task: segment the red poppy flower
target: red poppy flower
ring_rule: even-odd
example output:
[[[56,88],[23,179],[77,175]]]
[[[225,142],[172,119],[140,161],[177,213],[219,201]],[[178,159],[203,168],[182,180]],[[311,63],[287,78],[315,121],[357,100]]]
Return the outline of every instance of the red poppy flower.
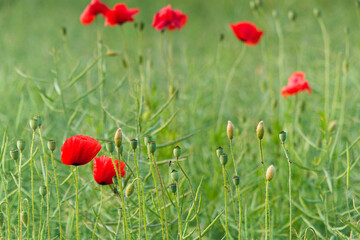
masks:
[[[106,18],[105,25],[115,26],[117,24],[121,25],[122,24],[129,21],[129,22],[133,22],[134,21],[133,16],[139,13],[139,9],[136,8],[132,9],[127,8],[126,4],[125,3],[115,4],[114,8],[106,13]]]
[[[101,144],[94,139],[88,136],[79,135],[75,135],[67,139],[66,140],[61,148],[61,160],[63,164],[68,165],[82,165],[86,164],[92,160],[97,154],[101,148]]]
[[[165,29],[166,28],[170,31],[177,29],[181,29],[186,23],[188,18],[186,14],[184,14],[179,10],[173,10],[171,9],[171,5],[167,5],[169,6],[162,8],[159,12],[155,14],[152,25],[152,27],[159,31],[161,31]]]
[[[264,32],[262,30],[258,30],[256,26],[252,23],[248,22],[239,22],[234,24],[230,24],[230,27],[236,36],[239,40],[244,42],[245,44],[250,46],[252,45],[256,45],[260,40],[260,39]]]
[[[93,173],[95,181],[99,184],[104,185],[113,184],[113,177],[117,175],[116,174],[112,159],[112,158],[105,156],[100,156],[102,157],[98,157],[94,158],[93,165]],[[125,177],[125,165],[126,164],[121,161],[120,160],[121,177]],[[119,162],[118,160],[114,160],[117,168],[117,171],[119,171]]]
[[[102,14],[104,17],[109,10],[111,10],[103,3],[99,1],[101,0],[92,0],[90,4],[87,6],[83,12],[80,17],[80,20],[82,24],[87,25],[91,24],[95,19],[98,14]]]
[[[281,93],[286,99],[287,95],[293,95],[298,93],[298,92],[307,90],[310,95],[311,93],[311,89],[308,83],[309,82],[305,80],[305,73],[301,72],[295,72],[289,77],[288,81],[288,85],[282,88]]]

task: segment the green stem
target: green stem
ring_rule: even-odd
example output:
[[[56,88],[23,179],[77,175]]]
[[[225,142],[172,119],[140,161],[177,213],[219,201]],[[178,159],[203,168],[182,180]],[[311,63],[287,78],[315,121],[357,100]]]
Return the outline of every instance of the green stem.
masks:
[[[136,157],[136,152],[137,151],[133,150],[133,155],[136,169],[137,175],[137,180],[138,178],[137,185],[138,202],[139,212],[139,221],[138,219],[139,225],[139,239],[141,239],[141,223],[143,211],[141,201],[141,191],[140,180],[140,176],[139,172],[138,163]],[[145,224],[145,228],[146,230],[146,226]]]
[[[22,238],[22,230],[21,215],[22,209],[21,192],[21,169],[22,163],[23,153],[24,152],[20,151],[20,156],[18,170],[18,202],[19,206],[18,211],[18,218],[19,238],[21,240]]]
[[[7,207],[7,213],[8,217],[7,215],[8,223],[8,237],[7,235],[8,240],[12,239],[11,238],[11,219],[10,208],[9,201],[7,193],[7,187],[6,189],[5,179],[4,179],[2,174],[0,170],[0,174],[1,180],[2,181],[5,194],[5,198]]]
[[[99,220],[101,212],[103,199],[103,186],[100,186],[100,192],[101,190],[100,194],[101,196],[99,208],[95,224],[92,235],[92,239],[94,239],[96,230]]]
[[[235,159],[233,151],[232,143],[232,139],[229,139],[230,145],[230,149],[233,162],[234,166],[235,175],[237,176],[238,174],[237,175],[237,170],[236,166]]]
[[[260,139],[259,141],[260,157],[261,162],[263,169],[264,180],[266,183],[266,173],[265,166],[263,158],[263,153],[262,142]]]
[[[42,229],[42,219],[43,209],[43,205],[44,197],[41,197],[41,200],[40,213],[39,229],[39,235],[40,233],[39,238],[39,239],[43,239],[41,237],[42,233],[41,235]]]
[[[225,227],[226,235],[226,239],[229,240],[228,227],[228,219],[227,202],[227,185],[226,176],[225,167],[223,164],[222,168],[224,184],[225,203]]]
[[[176,195],[175,200],[178,216],[178,227],[179,239],[182,240],[182,225],[181,212],[179,206],[180,202],[179,185],[177,181],[177,191]]]
[[[61,206],[59,193],[58,186],[57,176],[56,171],[54,159],[53,155],[53,151],[51,151],[51,158],[54,174],[55,183],[56,187],[57,198],[59,214],[59,227],[60,237],[59,239],[61,240],[63,237],[62,232],[61,215]]]
[[[291,187],[291,163],[292,163],[289,158],[287,151],[285,147],[285,143],[282,143],[282,147],[284,151],[287,161],[288,159],[289,175],[289,209],[289,222],[290,240],[292,239],[292,204]]]
[[[197,224],[198,229],[199,233],[199,239],[201,240],[201,230],[200,223],[198,215],[198,211],[197,210],[195,194],[193,188],[192,184],[190,179],[184,170],[181,166],[179,162],[179,160],[177,156],[176,161],[178,166],[181,171],[186,178],[190,186],[192,196],[194,207],[195,213]]]
[[[265,240],[267,240],[268,236],[268,189],[269,181],[266,181],[266,191],[265,206]]]
[[[236,187],[237,194],[239,205],[239,225],[238,236],[238,240],[241,240],[241,230],[242,218],[242,214],[241,199],[240,193],[239,186]]]
[[[33,239],[37,239],[35,237],[35,209],[35,205],[34,198],[35,200],[34,189],[34,173],[33,169],[34,165],[33,156],[33,151],[35,139],[35,129],[33,132],[31,146],[30,150],[30,154],[31,172],[31,189],[32,193],[31,197],[32,205],[32,223],[33,231],[32,236],[33,234]]]
[[[76,196],[76,230],[77,240],[80,240],[80,236],[79,223],[79,202],[78,189],[79,179],[78,172],[78,168],[79,167],[75,166],[75,180]]]

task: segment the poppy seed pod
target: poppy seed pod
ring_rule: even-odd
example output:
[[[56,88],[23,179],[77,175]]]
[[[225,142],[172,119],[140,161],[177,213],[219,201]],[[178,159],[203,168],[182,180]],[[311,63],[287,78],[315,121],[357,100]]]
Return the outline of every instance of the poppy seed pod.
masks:
[[[130,197],[134,191],[134,184],[132,183],[130,183],[127,187],[125,192],[126,196],[126,197]]]
[[[19,150],[18,149],[14,149],[10,151],[10,155],[13,160],[17,161],[19,156]]]
[[[55,150],[56,146],[56,141],[54,140],[48,140],[48,141],[47,145],[49,150],[52,152]]]
[[[156,145],[155,141],[150,141],[148,145],[148,149],[151,154],[154,154],[156,150]]]
[[[18,141],[17,139],[17,147],[20,152],[22,152],[25,148],[26,144],[24,140],[23,139],[19,139]]]
[[[294,11],[290,11],[289,10],[288,15],[289,20],[294,22],[295,21],[297,16],[295,12]]]
[[[317,8],[314,8],[313,11],[314,16],[318,18],[322,17],[321,16],[321,10]]]
[[[147,147],[148,143],[152,141],[152,136],[150,135],[146,135],[144,138],[144,142]]]
[[[228,161],[228,157],[226,153],[223,153],[221,154],[219,160],[220,158],[220,162],[224,167],[226,165]]]
[[[36,118],[32,118],[31,120],[30,118],[29,124],[32,130],[33,128],[34,132],[38,127],[38,120]]]
[[[228,121],[227,128],[227,135],[230,141],[231,139],[232,141],[234,134],[234,127],[231,121]]]
[[[33,118],[37,119],[38,123],[38,127],[40,128],[42,126],[43,122],[43,120],[41,116],[39,115],[37,115]]]
[[[138,63],[141,65],[143,63],[143,59],[142,55],[139,55],[138,58]]]
[[[43,186],[40,186],[39,191],[40,195],[43,197],[45,197],[47,193],[47,189],[45,185],[41,185]]]
[[[263,121],[260,121],[258,125],[256,130],[257,136],[259,140],[262,140],[264,136],[264,130]]]
[[[114,143],[112,141],[108,141],[106,144],[106,148],[109,153],[112,153],[114,151],[115,147]]]
[[[170,175],[171,175],[171,179],[176,182],[179,180],[179,174],[177,170],[175,169],[173,169]]]
[[[273,178],[275,174],[275,168],[272,164],[271,166],[269,166],[266,172],[266,179],[267,181],[271,181]]]
[[[22,211],[21,216],[21,220],[23,224],[27,227],[28,225],[28,215],[26,211]]]
[[[175,146],[173,150],[173,154],[175,158],[179,158],[181,154],[181,148],[179,146]]]
[[[131,147],[133,151],[135,151],[137,147],[137,140],[135,139],[131,139],[130,142]]]
[[[142,31],[143,31],[145,25],[144,22],[140,22],[139,25],[139,30]]]
[[[221,33],[219,39],[220,43],[221,42],[224,40],[225,36],[223,33]]]
[[[234,185],[238,186],[240,182],[240,177],[239,176],[235,176],[234,175],[233,180]]]
[[[216,150],[217,157],[220,158],[220,155],[224,153],[224,151],[222,147],[220,145]]]
[[[120,128],[118,128],[115,134],[114,139],[115,146],[119,149],[122,144],[122,129]]]
[[[287,133],[285,131],[281,131],[279,135],[279,136],[281,143],[284,143],[285,142],[287,137]]]
[[[175,194],[177,190],[177,186],[176,183],[172,183],[169,185],[171,190],[173,194]]]

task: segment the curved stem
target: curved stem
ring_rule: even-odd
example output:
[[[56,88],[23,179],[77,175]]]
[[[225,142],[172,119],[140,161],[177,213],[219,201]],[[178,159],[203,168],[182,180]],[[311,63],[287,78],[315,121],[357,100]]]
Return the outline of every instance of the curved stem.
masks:
[[[228,220],[227,203],[227,185],[226,176],[225,167],[223,164],[222,168],[224,183],[224,188],[225,200],[224,204],[225,202],[225,224],[226,238],[227,240],[229,239],[228,228]]]
[[[79,223],[79,208],[78,191],[78,187],[79,179],[78,172],[78,168],[79,167],[75,166],[75,180],[76,196],[76,230],[77,240],[80,240],[80,236]]]
[[[101,190],[100,195],[101,195],[100,204],[96,220],[92,235],[92,239],[94,239],[96,230],[99,220],[101,212],[103,199],[103,186],[100,186],[100,192]]]
[[[53,151],[51,151],[51,158],[54,174],[55,183],[56,187],[57,198],[59,214],[59,227],[60,237],[59,239],[61,240],[63,238],[62,233],[61,215],[61,206],[59,193],[58,186],[56,170],[55,165],[53,154]]]

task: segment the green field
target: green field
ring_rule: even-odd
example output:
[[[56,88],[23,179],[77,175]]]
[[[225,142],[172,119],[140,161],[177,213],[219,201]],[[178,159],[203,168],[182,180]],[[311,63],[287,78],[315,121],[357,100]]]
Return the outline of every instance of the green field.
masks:
[[[106,147],[119,127],[123,132],[123,160],[128,164],[122,186],[126,188],[132,181],[136,191],[124,200],[127,217],[123,218],[121,193],[112,191],[116,184],[102,187],[93,180],[93,162],[79,167],[79,234],[81,239],[199,239],[199,226],[202,239],[238,239],[241,221],[241,239],[356,239],[360,237],[359,211],[360,203],[359,171],[360,149],[360,75],[358,70],[360,51],[360,3],[356,1],[285,1],[265,0],[254,10],[248,1],[191,0],[175,1],[126,1],[128,7],[141,9],[134,22],[114,27],[105,26],[101,15],[89,26],[81,25],[79,18],[89,1],[51,0],[1,0],[0,5],[0,97],[0,132],[2,136],[0,162],[0,239],[62,239],[73,239],[77,239],[75,192],[75,168],[62,164],[60,149],[66,139],[74,135],[88,135],[99,141],[103,147],[98,155],[111,156]],[[151,25],[155,13],[168,4],[188,15],[187,24],[179,31],[157,32]],[[248,46],[235,37],[228,24],[242,21],[254,22],[265,33],[257,46]],[[313,93],[302,92],[285,98],[279,93],[291,74],[300,71],[304,72]],[[22,157],[21,179],[22,233],[19,233],[19,158],[16,163],[9,154],[22,138],[27,144]],[[158,147],[154,155],[164,187],[160,187],[158,174],[153,174],[144,140],[150,134]],[[277,171],[269,184],[269,211],[266,215],[264,170],[273,164]],[[291,167],[291,201],[289,197],[289,167],[279,136],[280,131],[287,131],[286,147]],[[220,145],[228,155],[225,185],[222,166],[216,153]],[[29,127],[28,121],[38,114],[43,120],[41,135]],[[174,168],[181,174],[177,184],[179,199],[168,186],[174,182],[169,175]],[[264,124],[264,137],[261,141],[264,159],[263,167],[256,129],[261,120]],[[172,150],[177,145],[181,147],[180,164],[189,177],[192,186],[176,163]],[[57,141],[54,156],[56,171],[55,176],[47,143],[48,139]],[[240,177],[241,219],[239,223],[239,205],[236,188],[232,180],[236,173]],[[228,119],[234,124],[233,158],[227,134]],[[135,153],[139,166],[139,178],[136,178],[135,162],[129,139],[139,140]],[[62,224],[59,228],[59,211],[56,185],[59,190]],[[34,193],[31,187],[31,162],[34,166]],[[39,193],[39,187],[46,185],[48,192],[42,197]],[[289,10],[297,14],[294,22],[289,19]],[[111,7],[118,2],[112,0],[102,0]],[[125,235],[123,228],[125,220],[129,225]],[[314,9],[320,9],[320,16],[314,16]],[[154,186],[153,176],[157,180],[158,188]],[[290,207],[292,212],[290,238]],[[195,206],[191,189],[196,196]],[[264,224],[267,215],[270,225]],[[138,29],[143,22],[144,30]]]

